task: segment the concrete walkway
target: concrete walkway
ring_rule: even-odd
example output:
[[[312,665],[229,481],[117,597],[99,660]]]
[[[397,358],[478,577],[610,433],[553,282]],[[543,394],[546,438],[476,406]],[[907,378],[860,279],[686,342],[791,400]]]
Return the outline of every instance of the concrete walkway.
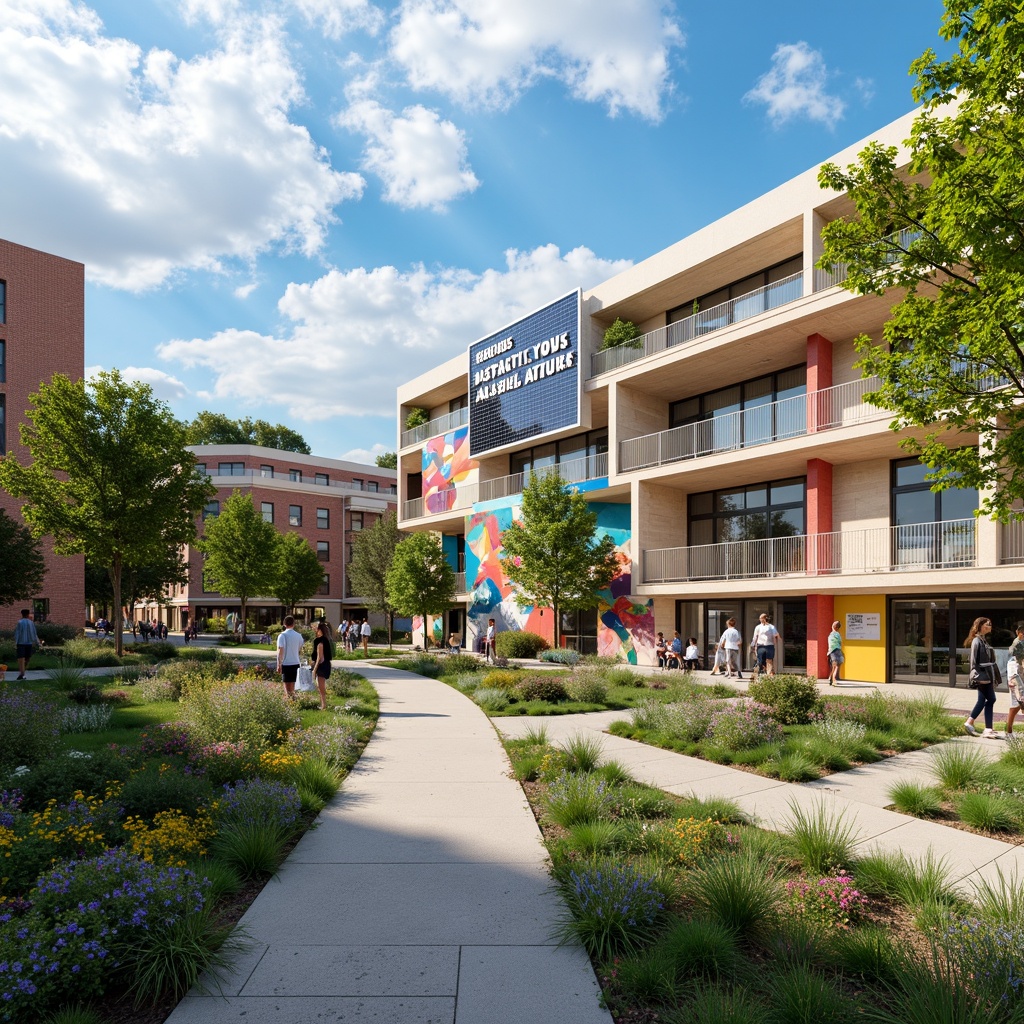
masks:
[[[223,996],[190,994],[172,1013],[168,1024],[211,1024],[243,1019],[249,1024],[365,1024],[610,1024],[610,1015],[599,1006],[599,989],[587,956],[579,947],[560,947],[552,936],[564,906],[552,888],[540,832],[491,723],[471,701],[445,684],[363,662],[357,669],[377,687],[382,703],[378,727],[359,762],[339,792],[240,921],[256,944],[223,985]]]

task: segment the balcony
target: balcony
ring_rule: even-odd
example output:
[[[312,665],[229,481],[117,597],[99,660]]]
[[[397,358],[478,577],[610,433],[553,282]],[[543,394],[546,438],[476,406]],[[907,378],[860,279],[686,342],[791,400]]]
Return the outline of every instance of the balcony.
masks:
[[[401,447],[405,448],[411,445],[421,444],[428,439],[445,433],[467,424],[469,417],[469,410],[467,406],[463,408],[436,418],[426,423],[402,432],[401,437]]]
[[[814,268],[813,286],[816,293],[841,284],[846,278],[848,274],[848,264],[836,264],[827,269]],[[922,236],[922,232],[915,229],[903,229],[883,237],[882,241],[890,243],[899,248],[887,254],[885,262],[890,264],[898,261],[901,255],[900,250],[905,250],[913,242]]]
[[[593,353],[591,359],[591,377],[610,371],[632,362],[674,347],[702,339],[706,335],[794,301],[803,296],[803,273],[799,272],[726,302],[695,313],[679,321],[646,334],[629,344]]]
[[[455,594],[467,593],[467,580],[465,572],[457,572],[455,575]]]
[[[331,490],[339,489],[351,493],[355,492],[373,495],[390,502],[394,502],[396,490],[372,489],[373,483],[355,483],[348,481],[316,479],[308,476],[300,480],[294,480],[282,473],[271,476],[260,470],[247,469],[241,472],[223,473],[208,470],[204,475],[215,481],[220,481],[219,486],[237,486],[246,486],[255,484],[287,489],[294,485],[303,485]],[[373,467],[367,467],[371,472]],[[383,485],[395,487],[397,485]]]
[[[628,472],[760,445],[868,421],[888,418],[891,413],[864,403],[864,396],[880,387],[879,378],[866,378],[814,392],[725,414],[710,419],[619,442],[619,472]]]
[[[652,584],[712,580],[775,578],[788,576],[853,575],[883,572],[966,568],[976,566],[977,520],[971,519],[863,530],[845,531],[684,547],[645,550],[643,554],[643,582]]]
[[[521,493],[530,476],[528,471],[460,486],[441,493],[447,496],[445,509],[427,510],[424,498],[414,498],[403,503],[402,521],[447,511],[470,508],[479,502],[489,502]],[[557,471],[565,483],[572,485],[608,477],[608,453],[600,453],[552,465],[538,467],[533,471],[542,478]]]

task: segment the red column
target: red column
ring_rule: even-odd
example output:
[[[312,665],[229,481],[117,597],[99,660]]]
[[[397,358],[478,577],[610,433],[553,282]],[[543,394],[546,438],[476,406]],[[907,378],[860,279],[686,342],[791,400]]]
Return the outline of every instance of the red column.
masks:
[[[829,668],[827,658],[828,637],[834,617],[834,595],[808,594],[807,599],[807,674],[820,679],[829,677]]]
[[[815,432],[821,419],[819,415],[820,410],[816,392],[832,387],[833,366],[832,361],[833,351],[831,342],[820,334],[815,333],[807,337],[807,356],[806,385],[808,398],[807,405],[807,428],[809,433]]]

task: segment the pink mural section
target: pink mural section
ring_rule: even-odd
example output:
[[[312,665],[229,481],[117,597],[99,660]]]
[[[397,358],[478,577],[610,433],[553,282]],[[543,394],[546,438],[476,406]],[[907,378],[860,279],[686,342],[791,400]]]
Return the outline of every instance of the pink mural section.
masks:
[[[475,494],[466,493],[471,489],[475,492],[478,475],[478,463],[469,457],[468,425],[446,434],[430,439],[424,447],[422,457],[422,481],[424,504],[427,513],[437,513],[447,511],[460,506],[465,507],[472,503]]]

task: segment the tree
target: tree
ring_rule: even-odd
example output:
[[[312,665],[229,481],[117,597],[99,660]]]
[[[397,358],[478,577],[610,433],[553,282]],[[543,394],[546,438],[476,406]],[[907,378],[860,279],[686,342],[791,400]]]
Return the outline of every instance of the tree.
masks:
[[[324,574],[323,565],[308,541],[297,533],[277,534],[276,555],[276,577],[272,592],[285,607],[294,612],[295,606],[316,594],[322,586]]]
[[[308,454],[312,451],[302,436],[293,430],[281,424],[273,425],[262,419],[253,420],[247,417],[240,420],[233,420],[221,413],[202,411],[185,426],[189,445],[216,444],[249,444],[286,451]]]
[[[598,592],[610,585],[618,566],[613,539],[607,535],[596,539],[597,517],[578,490],[567,488],[557,472],[542,476],[532,473],[522,495],[522,519],[512,523],[502,534],[503,559],[502,570],[517,589],[516,599],[521,608],[531,604],[552,609],[555,623],[554,646],[560,646],[561,610],[580,610],[596,606],[599,600]]]
[[[375,457],[375,463],[377,467],[394,470],[397,469],[397,452],[385,452]]]
[[[389,597],[387,577],[393,563],[396,550],[403,537],[397,526],[397,517],[394,510],[387,510],[371,528],[363,531],[357,536],[353,546],[352,557],[349,567],[349,576],[354,592],[366,600],[368,607],[385,615],[388,623],[389,649],[392,644],[393,621],[396,609]]]
[[[186,449],[183,427],[173,418],[166,404],[155,399],[148,384],[126,382],[116,370],[102,373],[87,382],[57,375],[29,398],[32,405],[19,433],[33,460],[23,467],[12,454],[0,460],[0,485],[14,495],[27,499],[22,512],[34,536],[53,535],[55,552],[62,555],[83,553],[94,563],[108,567],[113,594],[115,643],[119,654],[122,646],[122,575],[125,568],[138,567],[160,560],[169,551],[194,540],[196,518],[215,488],[196,469],[194,456]]]
[[[125,566],[122,573],[122,595],[123,607],[134,622],[134,608],[142,600],[165,601],[167,587],[188,582],[188,564],[183,560],[181,548],[168,548],[164,554],[152,562],[141,566]],[[104,612],[113,604],[113,594],[108,567],[85,561],[85,596],[87,602],[101,606]]]
[[[0,605],[8,605],[31,598],[42,589],[45,576],[45,564],[40,544],[28,528],[0,510]]]
[[[205,556],[204,570],[209,586],[226,596],[239,598],[241,606],[242,639],[245,639],[247,603],[251,597],[273,593],[278,577],[278,534],[273,524],[266,522],[253,504],[251,496],[235,490],[216,517],[210,516],[205,523],[205,535],[196,545]]]
[[[427,615],[443,613],[453,601],[456,591],[455,574],[444,555],[438,540],[433,534],[415,533],[401,541],[395,550],[392,564],[386,576],[388,600],[401,615],[421,615],[423,619],[423,647],[427,650]]]
[[[976,487],[983,491],[981,511],[1005,520],[1024,493],[1024,255],[1024,92],[1024,25],[1018,4],[999,0],[946,0],[941,36],[958,42],[958,53],[941,62],[930,49],[910,66],[917,79],[913,97],[924,105],[910,129],[908,170],[897,169],[897,149],[870,144],[847,169],[824,164],[818,177],[823,187],[849,193],[857,216],[827,224],[820,267],[848,264],[844,286],[855,293],[881,295],[891,288],[903,293],[883,328],[883,342],[863,335],[856,339],[862,372],[882,379],[868,401],[896,413],[892,429],[920,428],[904,446],[931,468],[932,488]],[[979,444],[962,447],[957,434],[978,434]]]

